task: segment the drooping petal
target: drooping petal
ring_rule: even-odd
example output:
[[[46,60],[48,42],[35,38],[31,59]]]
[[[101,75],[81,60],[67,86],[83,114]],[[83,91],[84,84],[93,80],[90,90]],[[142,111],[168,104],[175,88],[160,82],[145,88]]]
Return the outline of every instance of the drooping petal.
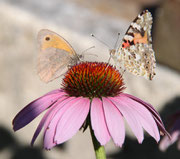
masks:
[[[136,97],[125,93],[121,93],[121,96],[125,96],[129,97],[134,100],[138,102],[139,103],[140,103],[146,107],[152,114],[152,115],[158,126],[161,131],[161,133],[165,134],[170,138],[171,138],[169,133],[167,132],[161,119],[159,114],[154,108],[151,104],[147,103],[140,99]]]
[[[164,126],[164,124],[160,122],[157,118],[154,118],[154,119],[156,122],[160,130],[160,133],[163,135],[167,135],[169,139],[171,138],[170,134],[167,132]]]
[[[179,131],[175,131],[175,133],[174,131],[172,135],[170,140],[170,138],[167,137],[169,136],[164,136],[159,145],[159,147],[161,151],[165,151],[168,147],[178,140],[180,133]]]
[[[33,146],[34,143],[39,134],[44,126],[44,125],[48,125],[46,124],[49,123],[53,115],[54,110],[58,108],[59,109],[58,105],[60,105],[58,104],[67,98],[65,95],[64,97],[63,97],[57,101],[57,102],[52,105],[52,106],[46,113],[41,120],[34,134],[31,142],[31,146]],[[46,129],[47,126],[45,126]]]
[[[54,139],[57,144],[60,144],[66,141],[72,137],[74,135],[75,135],[80,128],[83,124],[85,120],[86,119],[89,112],[90,106],[90,100],[87,98],[76,98],[76,99],[70,106],[68,102],[68,106],[69,105],[67,110],[64,112],[59,121],[57,125],[55,137]]]
[[[137,114],[125,101],[124,102],[122,98],[121,101],[119,98],[115,97],[109,97],[109,98],[114,105],[118,108],[126,120],[133,132],[137,138],[139,143],[143,143],[142,142],[144,138],[142,126],[137,115],[135,114]]]
[[[49,107],[65,94],[63,91],[59,90],[54,90],[43,96],[37,99],[30,103],[23,109],[17,114],[13,121],[13,127],[14,131],[16,131],[23,127],[29,123],[41,113]]]
[[[114,106],[111,101],[107,98],[102,98],[103,100],[103,105],[105,116],[106,121],[108,128],[109,131],[112,137],[115,144],[119,146],[122,146],[123,142],[124,144],[125,134],[125,130],[123,118],[120,112],[116,106],[115,108],[115,104]]]
[[[152,115],[146,107],[140,103],[137,102],[128,97],[124,96],[119,96],[119,99],[122,100],[128,104],[126,105],[129,105],[136,114],[139,119],[140,122],[144,129],[158,142],[160,139],[159,131],[156,123]]]
[[[99,98],[95,98],[92,100],[91,107],[91,120],[92,128],[94,131],[95,136],[100,143],[101,145],[105,145],[110,139],[110,136],[107,126],[105,119],[103,107],[102,102]]]
[[[56,132],[56,128],[59,120],[64,112],[68,109],[69,105],[73,104],[76,99],[75,97],[68,97],[68,98],[64,100],[57,103],[56,108],[55,106],[49,115],[48,118],[44,124],[44,130],[45,128],[44,137],[44,148],[46,149],[50,149],[57,144],[54,141],[54,137]]]
[[[45,123],[50,112],[49,110],[48,110],[41,120],[35,132],[31,141],[31,146],[33,146],[35,141],[42,129],[44,125],[44,123]]]
[[[170,140],[172,144],[178,140],[180,133],[179,129],[178,131],[174,131],[171,136],[171,140]]]
[[[165,151],[171,144],[170,139],[166,136],[164,136],[159,145],[159,147],[161,151]]]
[[[121,96],[126,96],[138,102],[139,103],[141,103],[143,105],[153,114],[154,118],[155,118],[160,122],[163,124],[163,123],[158,112],[156,111],[152,105],[136,97],[129,94],[123,93],[121,93]]]

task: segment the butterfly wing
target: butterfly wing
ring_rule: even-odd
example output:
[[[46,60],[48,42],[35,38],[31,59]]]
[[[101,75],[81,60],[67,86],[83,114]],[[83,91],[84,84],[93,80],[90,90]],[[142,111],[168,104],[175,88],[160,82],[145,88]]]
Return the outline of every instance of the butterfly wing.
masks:
[[[147,10],[145,10],[134,19],[127,31],[122,41],[122,43],[118,50],[113,56],[117,63],[120,63],[124,68],[130,72],[135,75],[142,76],[143,76],[151,81],[155,74],[154,68],[155,70],[155,60],[154,51],[152,48],[152,39],[151,35],[152,21],[152,17],[151,13]]]
[[[71,60],[70,56],[69,56],[68,52],[54,48],[49,48],[43,51],[42,50],[43,56],[41,53],[38,58],[37,68],[37,72],[39,76],[42,81],[47,83],[55,79],[67,71],[68,66]]]
[[[45,29],[42,30],[38,32],[38,46],[39,51],[37,67],[37,72],[41,80],[47,83],[53,80],[61,75],[67,71],[68,65],[69,65],[73,62],[77,61],[78,60],[77,55],[73,49],[68,42],[59,35],[49,30]]]

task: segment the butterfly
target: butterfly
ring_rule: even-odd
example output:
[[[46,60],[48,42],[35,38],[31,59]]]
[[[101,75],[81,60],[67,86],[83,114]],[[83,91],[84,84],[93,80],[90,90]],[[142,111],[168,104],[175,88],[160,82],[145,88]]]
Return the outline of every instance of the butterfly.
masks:
[[[82,56],[77,54],[70,44],[62,37],[56,33],[52,31],[45,29],[41,29],[43,30],[40,30],[37,37],[39,54],[38,53],[37,72],[40,78],[43,82],[47,83],[57,78],[67,71],[67,68],[78,63],[82,57]]]
[[[152,80],[155,75],[155,67],[156,65],[154,51],[152,47],[152,39],[151,34],[152,22],[152,17],[151,13],[147,10],[145,10],[140,14],[138,15],[130,25],[126,32],[124,37],[121,42],[119,47],[117,50],[115,49],[110,50],[110,57],[112,57],[114,61],[116,66],[120,67],[120,68],[128,71],[135,75],[144,77],[147,79]]]

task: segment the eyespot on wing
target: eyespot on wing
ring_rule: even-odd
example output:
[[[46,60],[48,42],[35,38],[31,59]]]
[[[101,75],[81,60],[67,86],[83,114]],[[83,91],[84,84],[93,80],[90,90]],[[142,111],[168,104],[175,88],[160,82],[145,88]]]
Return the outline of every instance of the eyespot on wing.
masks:
[[[37,38],[38,42],[39,52],[42,53],[42,51],[48,48],[54,48],[64,50],[70,54],[70,55],[74,55],[76,54],[74,50],[70,44],[61,36],[54,32],[47,29],[43,29],[39,31]]]

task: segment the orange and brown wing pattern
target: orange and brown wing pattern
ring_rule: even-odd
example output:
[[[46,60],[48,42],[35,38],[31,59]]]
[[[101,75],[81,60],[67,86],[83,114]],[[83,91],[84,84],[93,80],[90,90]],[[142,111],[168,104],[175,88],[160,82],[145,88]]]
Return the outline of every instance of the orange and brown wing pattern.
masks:
[[[122,43],[119,49],[112,56],[115,60],[115,62],[119,64],[122,68],[130,72],[135,75],[142,76],[143,76],[151,81],[155,74],[155,64],[156,66],[155,59],[154,51],[152,48],[152,39],[151,35],[152,21],[152,17],[151,13],[147,10],[145,10],[134,19],[127,31],[122,41]]]

